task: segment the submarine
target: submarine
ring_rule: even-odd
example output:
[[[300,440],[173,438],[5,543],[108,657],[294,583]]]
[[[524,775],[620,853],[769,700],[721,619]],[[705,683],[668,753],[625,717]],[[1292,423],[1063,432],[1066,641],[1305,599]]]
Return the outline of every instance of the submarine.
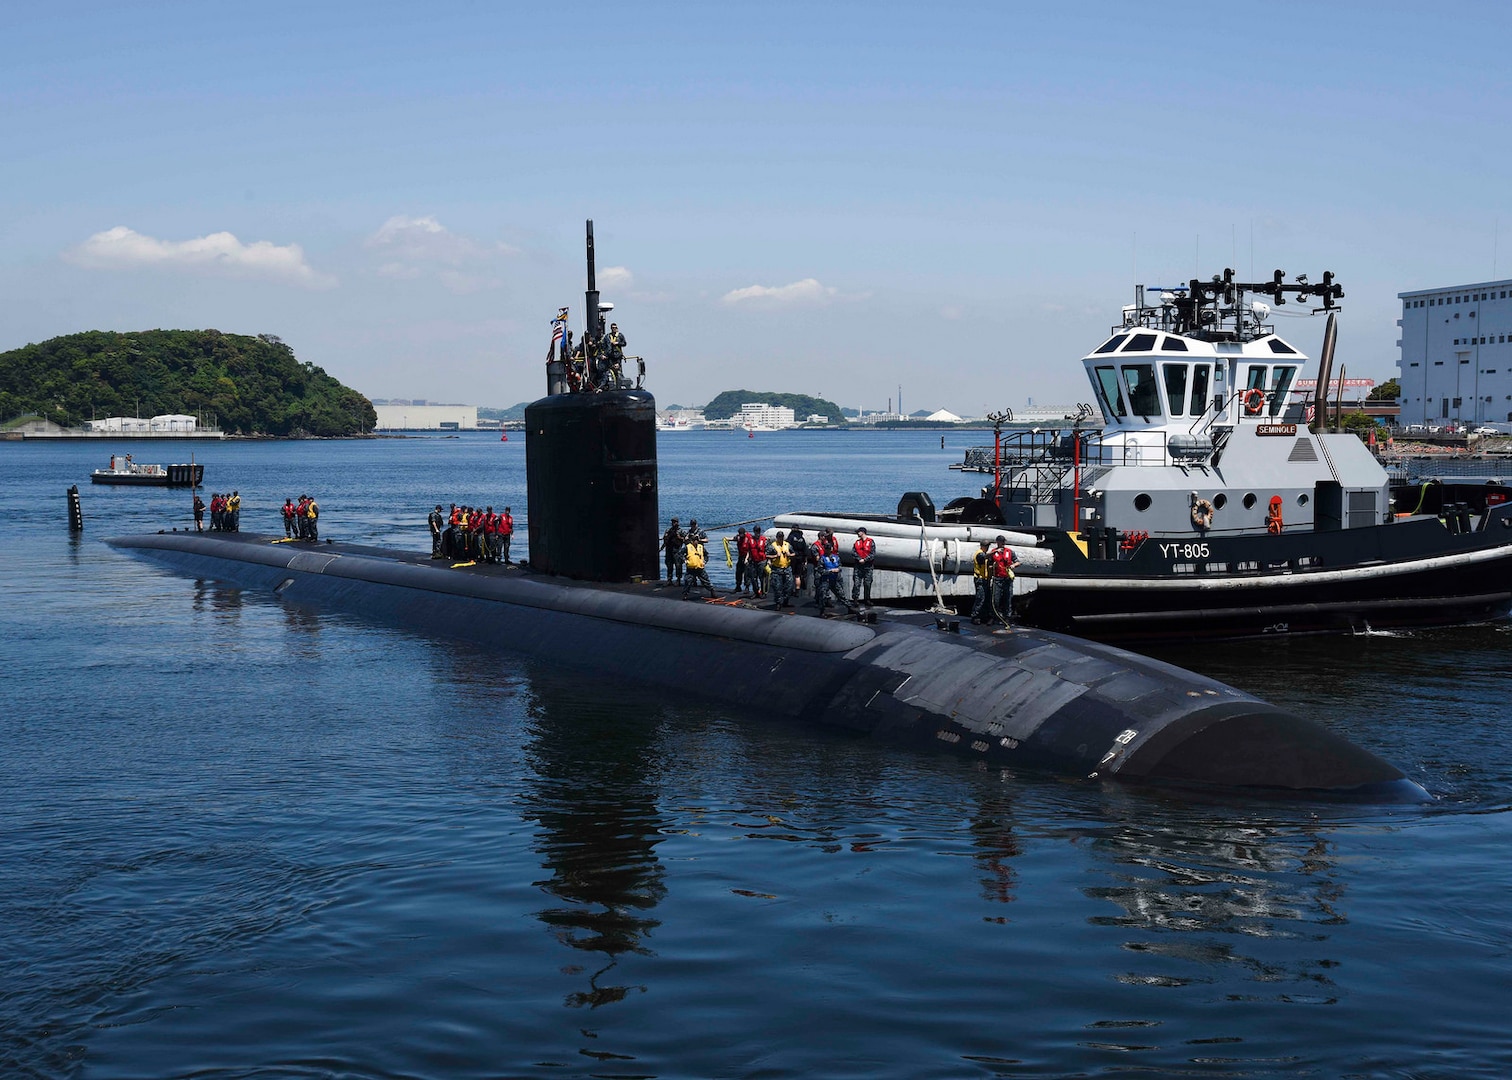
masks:
[[[547,363],[547,395],[526,408],[529,566],[455,564],[415,552],[332,541],[315,545],[248,533],[163,532],[112,537],[108,544],[189,577],[221,581],[303,607],[339,611],[593,673],[721,703],[757,717],[815,725],[964,757],[986,767],[1055,773],[1079,780],[1254,795],[1378,802],[1419,802],[1431,797],[1394,765],[1322,726],[1213,679],[1111,646],[1038,629],[995,631],[920,611],[875,609],[851,619],[828,619],[729,602],[684,602],[660,586],[655,397],[639,384],[628,385],[603,330],[589,221],[584,329],[576,352]]]

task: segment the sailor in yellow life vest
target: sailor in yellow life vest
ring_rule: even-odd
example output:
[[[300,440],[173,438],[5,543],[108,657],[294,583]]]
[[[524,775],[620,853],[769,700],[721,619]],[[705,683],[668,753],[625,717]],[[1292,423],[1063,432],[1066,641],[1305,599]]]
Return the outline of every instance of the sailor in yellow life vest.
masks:
[[[990,592],[990,543],[986,540],[982,540],[973,561],[973,579],[975,590],[975,598],[972,610],[971,622],[978,625],[986,623]]]
[[[706,588],[711,599],[717,595],[711,584],[706,570],[707,554],[701,533],[694,531],[690,528],[689,536],[685,549],[684,589],[682,595],[683,599],[689,599],[691,589],[696,586]]]
[[[312,541],[318,541],[318,528],[317,521],[319,514],[318,505],[314,497],[309,497],[305,512],[307,533],[305,538]]]
[[[783,531],[778,530],[774,535],[774,539],[767,549],[767,561],[771,571],[771,584],[774,601],[773,608],[793,607],[793,598],[795,590],[793,568],[794,552]]]

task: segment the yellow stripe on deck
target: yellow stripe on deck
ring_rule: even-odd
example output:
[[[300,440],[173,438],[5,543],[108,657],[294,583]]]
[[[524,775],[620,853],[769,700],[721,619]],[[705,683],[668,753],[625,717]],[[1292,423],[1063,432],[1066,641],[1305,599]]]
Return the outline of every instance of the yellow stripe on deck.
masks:
[[[470,567],[477,565],[475,559],[474,561],[470,561],[452,564],[451,569]]]

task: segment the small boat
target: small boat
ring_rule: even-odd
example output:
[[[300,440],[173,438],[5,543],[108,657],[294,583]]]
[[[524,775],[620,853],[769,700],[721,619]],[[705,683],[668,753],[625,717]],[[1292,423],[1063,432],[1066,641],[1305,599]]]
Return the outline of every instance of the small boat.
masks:
[[[128,455],[112,455],[109,468],[93,470],[90,481],[97,484],[139,486],[198,486],[203,480],[204,464],[172,464],[167,466],[137,463]]]

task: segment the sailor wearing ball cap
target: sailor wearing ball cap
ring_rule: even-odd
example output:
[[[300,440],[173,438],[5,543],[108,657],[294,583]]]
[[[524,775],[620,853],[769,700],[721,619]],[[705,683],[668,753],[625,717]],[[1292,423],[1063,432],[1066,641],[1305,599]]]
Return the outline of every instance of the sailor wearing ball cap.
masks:
[[[1000,534],[996,538],[996,545],[989,555],[991,575],[991,599],[993,616],[1005,626],[1011,625],[1013,572],[1019,561],[1011,548],[1007,546],[1006,537]]]

